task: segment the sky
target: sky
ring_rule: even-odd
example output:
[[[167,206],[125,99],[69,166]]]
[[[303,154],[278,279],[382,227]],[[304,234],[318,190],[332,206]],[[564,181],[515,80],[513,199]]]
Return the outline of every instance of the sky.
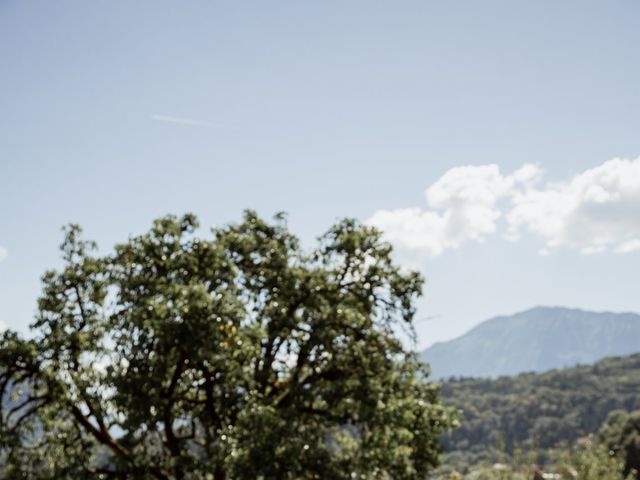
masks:
[[[116,243],[145,230],[154,218],[169,213],[195,212],[205,227],[237,221],[246,207],[268,216],[286,210],[290,227],[308,246],[338,218],[353,217],[381,228],[403,266],[420,269],[428,281],[416,315],[419,348],[460,335],[484,319],[541,305],[558,305],[597,310],[640,311],[640,4],[637,0],[441,1],[162,1],[0,0],[0,324],[25,333],[33,319],[43,271],[60,266],[61,226],[78,222],[106,253]]]

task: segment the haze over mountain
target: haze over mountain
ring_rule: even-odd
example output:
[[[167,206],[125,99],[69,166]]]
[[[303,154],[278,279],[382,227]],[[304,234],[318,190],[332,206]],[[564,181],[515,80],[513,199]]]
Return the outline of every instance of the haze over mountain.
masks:
[[[509,316],[501,316],[486,320],[465,334],[453,340],[434,344],[422,353],[422,357],[430,364],[433,378],[438,379],[454,376],[475,377],[494,377],[502,375],[511,375],[523,372],[539,372],[555,368],[571,367],[580,364],[589,364],[608,356],[626,355],[640,351],[640,314],[630,313],[595,312],[558,307],[537,307]]]

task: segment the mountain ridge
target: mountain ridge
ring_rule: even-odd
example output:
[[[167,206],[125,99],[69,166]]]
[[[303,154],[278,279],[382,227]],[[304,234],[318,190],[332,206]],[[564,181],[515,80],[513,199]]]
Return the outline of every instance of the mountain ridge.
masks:
[[[539,306],[511,315],[496,316],[482,322],[461,336],[449,341],[435,343],[421,353],[423,360],[430,364],[433,378],[466,377],[494,378],[503,375],[513,375],[525,372],[540,372],[552,369],[592,363],[608,356],[628,355],[640,351],[640,315],[634,312],[596,312],[575,308],[552,306]]]

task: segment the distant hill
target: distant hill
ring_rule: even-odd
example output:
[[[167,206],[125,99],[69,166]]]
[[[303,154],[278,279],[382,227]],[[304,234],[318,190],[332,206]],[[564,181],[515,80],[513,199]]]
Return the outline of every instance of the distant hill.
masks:
[[[500,454],[513,455],[518,449],[525,453],[538,452],[538,463],[546,463],[551,449],[564,450],[579,439],[598,430],[609,413],[615,410],[635,411],[640,409],[640,353],[628,356],[607,358],[592,365],[550,371],[543,373],[529,373],[495,379],[463,379],[442,381],[441,396],[444,402],[462,411],[461,426],[443,437],[442,442],[446,452],[445,463],[460,468],[483,461],[492,463],[500,459]]]
[[[626,355],[640,351],[640,315],[633,313],[600,313],[557,307],[537,307],[514,315],[496,317],[483,322],[464,335],[448,342],[436,343],[422,353],[422,357],[430,364],[433,378],[438,379],[452,377],[496,377],[502,375],[511,375],[523,372],[536,372],[591,363],[608,356]]]

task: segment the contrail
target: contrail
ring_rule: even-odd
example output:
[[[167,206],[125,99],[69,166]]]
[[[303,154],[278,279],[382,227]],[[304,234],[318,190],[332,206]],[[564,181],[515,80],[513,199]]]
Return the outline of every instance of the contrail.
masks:
[[[165,115],[155,114],[150,117],[156,121],[185,125],[202,127],[211,128],[219,128],[219,125],[214,124],[209,122],[186,118],[180,117],[171,116]]]

